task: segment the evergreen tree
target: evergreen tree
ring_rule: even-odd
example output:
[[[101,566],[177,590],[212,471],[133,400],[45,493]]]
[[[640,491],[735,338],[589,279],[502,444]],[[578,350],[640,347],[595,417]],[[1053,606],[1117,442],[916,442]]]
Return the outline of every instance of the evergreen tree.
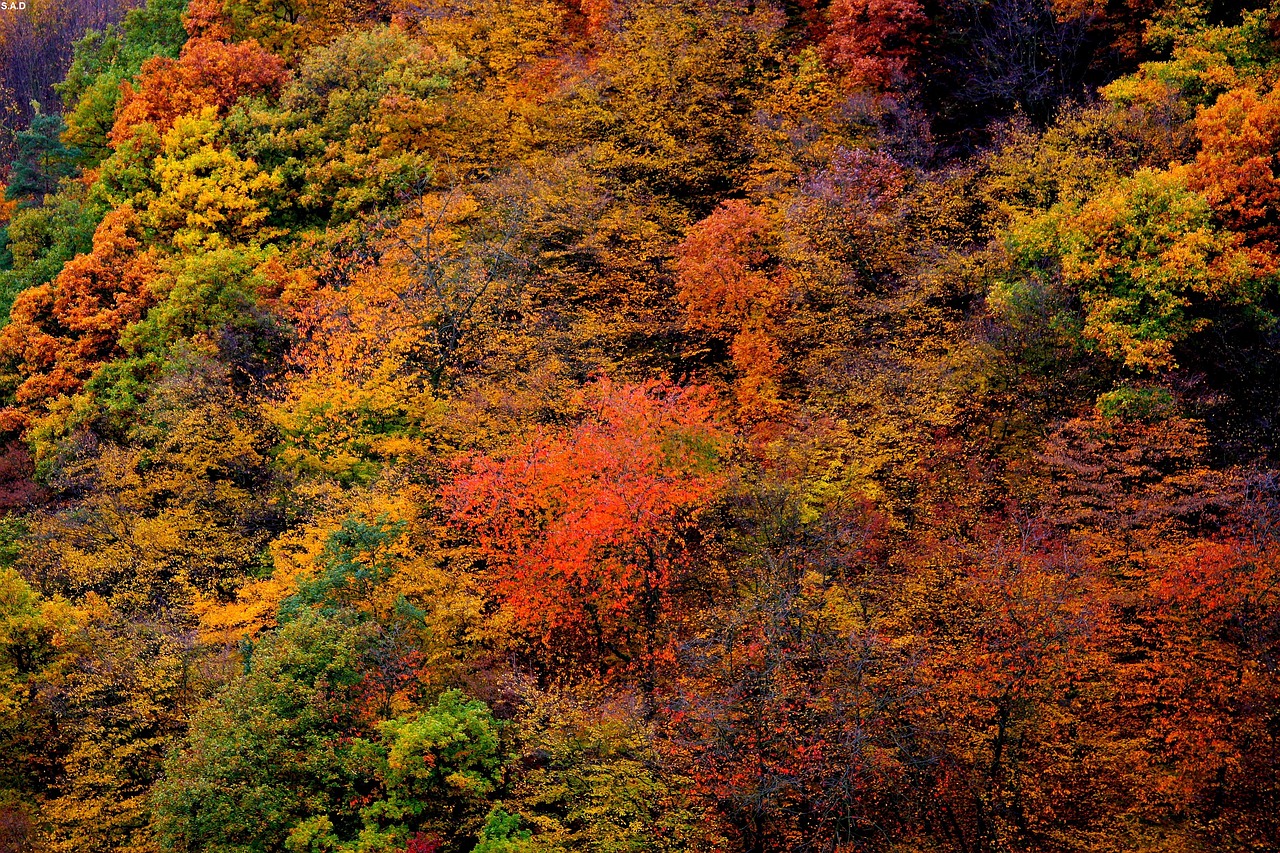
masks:
[[[36,112],[28,128],[16,135],[17,155],[11,170],[11,178],[6,195],[7,199],[42,204],[45,197],[56,190],[61,179],[73,175],[76,170],[75,161],[79,154],[78,150],[64,146],[61,136],[66,126],[61,116],[41,114],[38,104],[33,104]]]

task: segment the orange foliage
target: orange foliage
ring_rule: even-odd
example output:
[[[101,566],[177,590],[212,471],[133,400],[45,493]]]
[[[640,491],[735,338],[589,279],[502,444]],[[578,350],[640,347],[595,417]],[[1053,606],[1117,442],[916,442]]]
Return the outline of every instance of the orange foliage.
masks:
[[[768,222],[760,212],[745,200],[726,201],[714,212],[691,229],[678,251],[680,298],[687,311],[687,321],[692,327],[710,331],[733,330],[771,308],[777,296],[775,281],[768,268],[770,257],[767,247],[770,231]]]
[[[1102,585],[1081,559],[1031,524],[1011,536],[1003,536],[960,569],[946,603],[951,624],[936,634],[933,658],[926,666],[934,681],[923,728],[938,737],[938,753],[958,762],[943,775],[942,788],[960,815],[974,808],[965,831],[977,836],[994,831],[983,824],[1003,824],[1002,815],[1021,814],[1020,830],[1005,824],[994,832],[1006,836],[1010,850],[1023,846],[1011,842],[1019,831],[1032,835],[1051,831],[1064,821],[1078,822],[1091,806],[1087,801],[1063,801],[1062,794],[1089,782],[1103,788],[1115,774],[1109,752],[1094,742],[1089,763],[1060,761],[1060,756],[1096,735],[1082,719],[1094,706],[1099,685],[1108,679],[1107,658],[1099,650],[1111,627]],[[1055,811],[1044,812],[1040,804],[1055,802]]]
[[[1280,553],[1272,531],[1254,530],[1197,546],[1182,561],[1173,561],[1154,579],[1149,644],[1152,650],[1142,669],[1143,679],[1134,695],[1153,709],[1149,737],[1161,766],[1169,769],[1157,791],[1175,803],[1212,801],[1218,819],[1245,843],[1264,848],[1279,828],[1274,809],[1258,811],[1250,805],[1276,790],[1280,745],[1274,734],[1274,709],[1280,705],[1280,680],[1276,676],[1277,654],[1280,650]]]
[[[731,341],[731,356],[741,378],[737,390],[740,403],[747,412],[768,412],[777,405],[777,380],[782,373],[782,354],[772,332],[775,316],[783,310],[790,284],[786,271],[779,268],[769,248],[772,237],[771,227],[761,212],[746,201],[736,200],[723,203],[712,214],[691,228],[678,250],[679,294],[688,326]]]
[[[1202,146],[1191,173],[1191,185],[1206,196],[1228,228],[1247,234],[1247,241],[1272,254],[1280,250],[1280,87],[1262,96],[1249,89],[1237,89],[1222,95],[1214,105],[1202,111],[1196,121],[1196,129]]]
[[[10,322],[0,334],[0,354],[15,361],[24,380],[15,394],[17,401],[27,407],[78,390],[99,364],[120,354],[118,339],[122,329],[141,318],[154,299],[147,283],[157,274],[157,264],[152,252],[139,253],[142,226],[132,208],[124,207],[108,213],[94,234],[92,252],[68,263],[54,281],[24,291],[14,300]]]
[[[1230,493],[1223,476],[1203,464],[1209,438],[1202,422],[1174,416],[1153,423],[1094,414],[1066,422],[1047,439],[1043,460],[1053,479],[1047,491],[1051,520],[1098,563],[1118,570],[1144,565],[1150,560],[1163,561],[1160,540],[1177,542],[1187,535],[1187,520],[1219,514]]]
[[[232,34],[231,25],[221,0],[190,0],[183,18],[184,27],[191,38],[205,38],[226,41],[230,41]]]
[[[684,388],[657,382],[626,386],[600,380],[588,392],[589,417],[572,429],[541,435],[501,456],[474,456],[463,461],[445,495],[456,527],[472,536],[492,578],[494,593],[532,642],[569,661],[596,661],[602,667],[652,666],[664,650],[659,634],[667,618],[673,587],[690,566],[690,551],[697,539],[697,513],[713,495],[720,479],[714,471],[721,437],[705,387]]]
[[[232,44],[211,37],[202,36],[189,39],[177,60],[161,57],[152,58],[143,65],[137,89],[127,82],[122,85],[123,96],[110,137],[112,143],[117,145],[132,137],[135,126],[149,122],[163,135],[179,116],[197,112],[208,106],[216,106],[223,115],[241,98],[277,94],[286,82],[287,74],[283,60],[260,47],[254,41]],[[216,23],[207,23],[212,30],[220,31]],[[207,26],[203,21],[192,26]]]
[[[0,227],[7,226],[18,208],[18,202],[5,199],[6,191],[6,187],[4,183],[0,182]]]

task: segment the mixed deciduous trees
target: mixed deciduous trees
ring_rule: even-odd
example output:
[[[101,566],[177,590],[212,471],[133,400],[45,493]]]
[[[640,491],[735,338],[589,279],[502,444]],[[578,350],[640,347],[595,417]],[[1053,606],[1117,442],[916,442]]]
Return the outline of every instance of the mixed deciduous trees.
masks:
[[[11,850],[549,853],[649,851],[953,853],[1268,850],[1277,832],[1277,454],[1280,445],[1277,47],[1275,6],[877,0],[405,0],[336,4],[297,0],[150,0],[97,16],[57,67],[62,105],[27,109],[0,78],[0,372],[0,849]],[[30,65],[9,34],[45,20],[60,46],[84,17],[37,15],[0,21],[0,56]]]

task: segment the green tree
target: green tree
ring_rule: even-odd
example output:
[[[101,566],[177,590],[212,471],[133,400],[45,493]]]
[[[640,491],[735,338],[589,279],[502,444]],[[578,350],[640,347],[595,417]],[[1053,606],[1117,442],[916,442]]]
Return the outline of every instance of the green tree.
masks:
[[[253,649],[245,675],[195,714],[186,745],[168,760],[166,778],[156,789],[156,829],[164,848],[175,851],[400,851],[412,835],[437,837],[450,852],[468,850],[489,808],[488,798],[501,780],[500,727],[484,704],[448,691],[423,712],[375,723],[363,712],[362,683],[371,663],[362,656],[371,635],[367,627],[347,626],[307,611]]]
[[[285,851],[285,839],[302,821],[325,816],[342,836],[352,837],[359,827],[358,810],[351,803],[372,792],[373,779],[356,743],[371,731],[359,718],[361,632],[308,613],[283,627],[279,634],[265,639],[246,662],[247,672],[194,714],[185,744],[167,760],[165,777],[155,792],[155,828],[165,849],[187,853],[198,851]]]
[[[399,538],[406,526],[404,522],[392,522],[383,516],[369,523],[355,517],[344,519],[339,529],[330,534],[318,562],[320,570],[315,578],[301,581],[297,592],[281,604],[281,618],[285,621],[295,618],[308,607],[319,607],[326,616],[334,616],[343,605],[358,610],[371,608],[373,588],[387,580],[396,569],[395,561],[387,552],[387,547]]]
[[[76,171],[75,162],[79,154],[78,150],[65,147],[61,137],[67,126],[60,115],[43,115],[36,104],[36,112],[27,129],[16,135],[16,156],[12,165],[6,199],[21,200],[28,204],[43,204],[46,197],[54,192],[62,179],[73,175]]]
[[[1098,193],[1082,205],[1058,204],[1044,215],[1021,219],[1010,231],[1007,244],[1016,264],[1027,276],[997,287],[994,296],[997,307],[1017,301],[1026,283],[1059,274],[1063,285],[1080,300],[1083,311],[1082,337],[1099,351],[1134,371],[1161,370],[1175,365],[1174,346],[1211,326],[1213,305],[1262,308],[1273,283],[1273,272],[1240,246],[1240,236],[1215,225],[1209,201],[1188,187],[1185,169],[1158,171],[1144,169]]]

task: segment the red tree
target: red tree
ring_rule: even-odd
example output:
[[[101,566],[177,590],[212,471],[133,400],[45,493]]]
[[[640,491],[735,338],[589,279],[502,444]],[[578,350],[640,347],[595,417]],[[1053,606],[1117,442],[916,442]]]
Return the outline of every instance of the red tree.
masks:
[[[455,526],[472,537],[491,577],[492,591],[530,641],[555,659],[594,665],[601,671],[638,667],[648,673],[665,650],[660,634],[668,619],[673,588],[692,569],[698,514],[717,489],[719,448],[725,438],[716,424],[709,395],[703,387],[683,388],[660,382],[621,386],[602,380],[587,390],[589,416],[572,429],[540,435],[500,456],[472,456],[459,463],[456,479],[445,492]]]
[[[119,335],[128,325],[140,320],[155,298],[147,284],[159,272],[152,252],[141,252],[141,226],[133,209],[126,207],[108,213],[95,232],[92,252],[73,259],[52,282],[23,291],[13,302],[9,323],[0,334],[0,355],[14,362],[23,381],[16,390],[16,401],[25,407],[34,407],[53,397],[76,392],[100,364],[120,354]],[[15,426],[10,415],[4,428]]]
[[[885,89],[901,83],[905,77],[910,63],[917,53],[923,27],[929,22],[917,0],[835,0],[829,9],[830,29],[823,43],[828,62],[841,73],[846,85],[856,88]]]

